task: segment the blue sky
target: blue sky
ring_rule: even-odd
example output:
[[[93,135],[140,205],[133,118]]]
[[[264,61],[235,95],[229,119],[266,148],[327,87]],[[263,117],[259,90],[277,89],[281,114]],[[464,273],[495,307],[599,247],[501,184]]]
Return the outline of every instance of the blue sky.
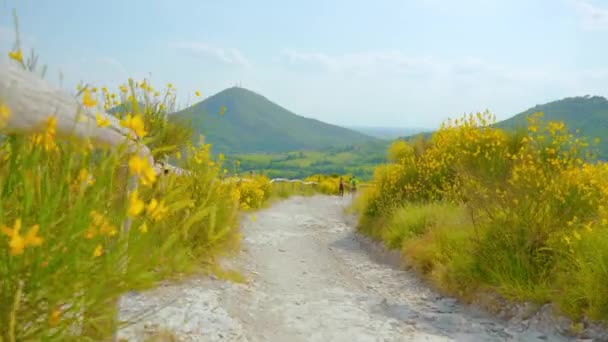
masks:
[[[608,96],[608,0],[407,0],[347,1],[311,0],[307,1],[107,0],[94,2],[77,0],[0,0],[0,48],[7,52],[13,41],[11,10],[17,8],[24,45],[35,49],[49,66],[48,80],[57,84],[59,69],[65,74],[64,87],[72,88],[81,80],[102,85],[117,85],[130,76],[137,78],[150,77],[155,84],[175,83],[184,102],[196,101],[191,94],[198,89],[207,97],[238,82],[298,114],[344,125],[434,127],[447,118],[487,109],[504,118],[538,104],[566,97],[590,94]]]

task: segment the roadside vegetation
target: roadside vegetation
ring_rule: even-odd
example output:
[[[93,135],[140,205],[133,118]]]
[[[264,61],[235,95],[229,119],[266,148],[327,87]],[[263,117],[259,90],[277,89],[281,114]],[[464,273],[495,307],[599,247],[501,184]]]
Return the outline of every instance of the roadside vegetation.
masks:
[[[429,279],[437,288],[469,301],[481,293],[497,293],[507,299],[540,303],[554,303],[558,310],[576,319],[608,320],[608,302],[605,295],[608,287],[608,165],[596,160],[592,152],[599,141],[589,142],[573,133],[561,122],[543,122],[541,113],[528,116],[527,127],[517,130],[504,130],[494,127],[494,118],[488,113],[481,113],[445,123],[432,137],[408,142],[398,140],[387,150],[390,163],[376,167],[373,180],[374,187],[366,190],[354,205],[361,215],[358,230],[400,251],[405,262]]]
[[[237,251],[240,241],[238,225],[239,212],[264,208],[271,200],[318,193],[317,185],[273,182],[263,174],[233,177],[223,154],[212,155],[210,144],[192,144],[192,127],[185,121],[169,120],[169,112],[175,109],[176,89],[171,83],[157,90],[149,80],[129,80],[114,92],[105,87],[78,85],[76,95],[81,109],[96,112],[95,125],[100,128],[110,126],[110,115],[116,118],[129,135],[129,142],[114,148],[95,146],[94,142],[57,134],[57,119],[50,108],[47,120],[27,133],[4,133],[14,112],[0,99],[0,341],[45,340],[108,340],[125,322],[117,322],[118,300],[125,292],[155,287],[160,281],[178,279],[194,274],[208,273],[235,278],[230,271],[221,270],[216,260]],[[36,72],[36,55],[26,60],[18,44],[9,54],[10,60],[30,72]],[[333,191],[325,182],[322,188],[325,194]],[[75,120],[91,120],[82,115]]]
[[[57,120],[51,107],[46,122],[24,134],[2,134],[9,124],[13,110],[0,98],[0,341],[49,340],[108,340],[124,322],[116,321],[119,297],[128,291],[151,288],[163,280],[178,279],[189,275],[212,272],[224,274],[215,261],[238,250],[240,235],[238,228],[238,211],[260,208],[270,199],[272,190],[268,178],[261,176],[250,179],[231,181],[222,155],[212,156],[208,143],[196,146],[191,143],[190,126],[168,120],[168,114],[175,104],[176,90],[171,84],[156,90],[149,80],[129,80],[114,92],[105,87],[79,85],[76,93],[81,109],[97,112],[94,124],[101,128],[110,125],[108,113],[116,118],[128,133],[130,142],[114,148],[94,146],[93,142],[57,134]],[[9,54],[11,61],[32,72],[37,72],[31,59],[26,60],[18,44]],[[153,163],[170,161],[177,166],[180,172],[166,171]]]

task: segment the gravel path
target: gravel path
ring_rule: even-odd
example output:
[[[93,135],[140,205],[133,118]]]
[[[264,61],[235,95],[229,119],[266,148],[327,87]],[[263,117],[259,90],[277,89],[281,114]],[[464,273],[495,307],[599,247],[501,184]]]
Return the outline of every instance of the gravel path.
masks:
[[[367,243],[357,236],[343,211],[348,204],[348,198],[317,196],[308,198],[296,197],[276,204],[245,219],[243,228],[244,238],[242,255],[236,260],[238,269],[250,280],[248,284],[235,284],[209,279],[194,279],[178,284],[167,285],[146,293],[133,293],[122,298],[121,319],[131,319],[143,310],[156,310],[153,314],[120,331],[119,336],[130,341],[143,341],[160,331],[171,332],[157,341],[172,341],[171,336],[184,341],[458,341],[567,341],[564,337],[540,332],[524,322],[501,322],[471,308],[459,304],[453,299],[440,296],[427,288],[412,273],[394,268],[374,258]]]

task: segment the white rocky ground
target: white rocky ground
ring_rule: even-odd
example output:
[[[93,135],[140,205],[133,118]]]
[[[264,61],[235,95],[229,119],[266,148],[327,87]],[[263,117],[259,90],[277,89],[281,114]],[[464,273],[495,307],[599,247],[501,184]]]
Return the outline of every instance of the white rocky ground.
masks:
[[[470,341],[568,341],[566,337],[557,335],[551,327],[521,319],[502,321],[432,292],[411,273],[393,267],[379,259],[370,244],[356,235],[343,210],[349,200],[334,197],[317,196],[309,198],[292,198],[255,214],[256,220],[245,218],[243,229],[244,237],[242,254],[237,260],[238,268],[251,281],[247,284],[234,284],[212,279],[195,279],[176,284],[170,284],[145,293],[133,293],[122,298],[121,319],[134,319],[140,312],[153,310],[147,316],[139,318],[136,323],[121,330],[119,336],[130,341],[143,341],[160,332],[167,332],[161,340],[200,341]]]

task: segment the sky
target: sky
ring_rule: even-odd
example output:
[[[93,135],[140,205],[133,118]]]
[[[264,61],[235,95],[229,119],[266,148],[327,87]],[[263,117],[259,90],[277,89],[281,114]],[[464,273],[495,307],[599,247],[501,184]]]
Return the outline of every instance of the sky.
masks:
[[[501,120],[535,105],[573,96],[608,95],[608,0],[383,0],[365,1],[347,0],[269,1],[153,0],[0,0],[0,51],[8,52],[14,44],[12,9],[17,10],[22,43],[26,49],[34,48],[48,68],[47,80],[59,86],[59,71],[63,74],[62,87],[71,92],[79,81],[117,87],[129,77],[136,79],[149,78],[157,86],[171,82],[176,86],[183,103],[195,103],[194,91],[200,90],[204,98],[236,84],[261,94],[276,103],[298,114],[341,125],[434,128],[448,118],[490,109]]]

